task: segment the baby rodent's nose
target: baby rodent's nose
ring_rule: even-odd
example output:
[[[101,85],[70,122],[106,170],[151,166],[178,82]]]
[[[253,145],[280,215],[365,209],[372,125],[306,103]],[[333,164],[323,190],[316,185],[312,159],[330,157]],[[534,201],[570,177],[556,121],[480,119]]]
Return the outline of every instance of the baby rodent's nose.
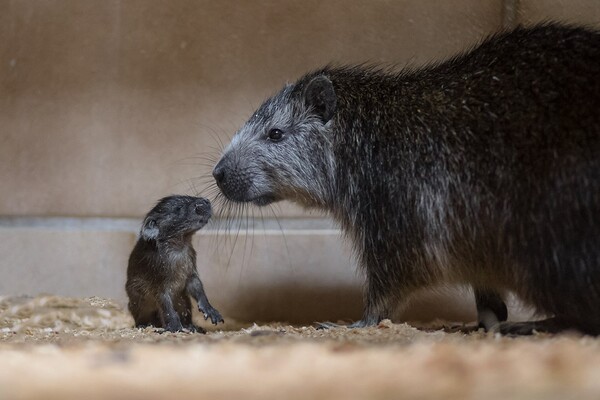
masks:
[[[225,169],[223,163],[223,159],[221,159],[217,164],[213,170],[213,176],[218,184],[222,183],[225,177]]]
[[[201,215],[206,214],[211,212],[211,205],[209,201],[209,200],[203,198],[199,200],[198,200],[196,204],[195,209],[196,214]]]

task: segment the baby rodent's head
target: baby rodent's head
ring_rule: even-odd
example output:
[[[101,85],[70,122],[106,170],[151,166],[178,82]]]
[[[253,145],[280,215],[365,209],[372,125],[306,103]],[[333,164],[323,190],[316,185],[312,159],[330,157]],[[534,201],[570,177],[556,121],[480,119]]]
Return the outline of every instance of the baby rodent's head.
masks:
[[[144,220],[140,234],[141,238],[145,240],[160,240],[192,234],[206,225],[212,214],[210,201],[201,197],[197,197],[177,195],[173,195],[160,199],[157,204],[147,215]]]

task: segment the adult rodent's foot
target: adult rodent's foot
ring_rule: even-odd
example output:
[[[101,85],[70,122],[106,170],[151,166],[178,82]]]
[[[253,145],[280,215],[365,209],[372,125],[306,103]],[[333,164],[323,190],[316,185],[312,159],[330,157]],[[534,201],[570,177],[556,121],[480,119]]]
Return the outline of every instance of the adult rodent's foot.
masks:
[[[315,325],[316,329],[321,330],[331,329],[334,328],[347,327],[347,325],[334,323],[332,322],[326,321],[324,322],[316,322]]]
[[[210,306],[209,307],[205,307],[205,309],[203,309],[199,307],[200,312],[202,312],[205,320],[211,319],[212,324],[217,325],[219,322],[224,323],[224,320],[219,312],[214,308]]]
[[[490,330],[493,332],[498,332],[503,335],[512,336],[518,336],[531,335],[535,333],[556,333],[573,328],[559,319],[555,318],[551,318],[543,320],[537,321],[513,322],[502,322]]]
[[[317,329],[323,329],[339,328],[343,327],[351,329],[359,328],[363,328],[376,325],[376,322],[370,322],[363,319],[350,324],[340,324],[327,321],[325,322],[319,322],[315,323]]]

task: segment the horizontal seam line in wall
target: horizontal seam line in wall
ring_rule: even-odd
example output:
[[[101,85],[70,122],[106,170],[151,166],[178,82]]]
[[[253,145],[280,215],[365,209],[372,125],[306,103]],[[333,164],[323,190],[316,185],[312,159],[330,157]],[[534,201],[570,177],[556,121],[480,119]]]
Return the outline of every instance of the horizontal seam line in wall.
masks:
[[[248,234],[261,235],[266,234],[270,235],[283,233],[306,234],[340,234],[340,230],[335,228],[334,224],[326,218],[265,218],[260,220],[244,219],[229,221],[226,226],[224,220],[217,220],[210,223],[198,233],[201,234],[225,234],[244,235]],[[142,219],[132,218],[73,217],[0,217],[0,230],[17,229],[40,229],[74,231],[113,231],[138,233]]]

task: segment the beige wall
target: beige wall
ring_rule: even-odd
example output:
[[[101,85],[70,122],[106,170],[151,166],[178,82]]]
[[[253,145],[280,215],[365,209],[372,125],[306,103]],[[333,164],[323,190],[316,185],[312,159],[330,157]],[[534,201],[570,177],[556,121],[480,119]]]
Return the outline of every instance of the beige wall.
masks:
[[[224,142],[264,98],[285,83],[310,69],[332,62],[353,62],[420,63],[452,54],[497,28],[500,22],[501,1],[460,0],[451,2],[389,1],[350,2],[346,1],[153,1],[64,0],[60,1],[3,1],[0,18],[2,91],[0,97],[0,123],[3,139],[0,155],[0,179],[10,196],[0,196],[0,215],[138,216],[163,193],[190,191],[189,180],[199,188],[198,177],[208,172],[196,156],[205,153],[216,159],[217,136]]]
[[[284,83],[311,69],[330,63],[364,62],[418,65],[451,55],[509,24],[535,22],[550,18],[597,24],[600,20],[600,2],[592,0],[563,1],[557,0],[443,0],[300,1],[64,0],[60,1],[0,0],[0,217],[0,293],[36,293],[41,291],[72,295],[102,295],[124,299],[122,275],[137,225],[115,225],[113,220],[46,220],[48,216],[99,217],[141,217],[156,199],[167,194],[201,192],[209,180],[210,162],[218,157],[218,149],[261,101]],[[283,204],[278,215],[297,218],[283,227],[288,241],[283,241],[282,232],[256,233],[244,250],[219,244],[235,237],[222,232],[213,242],[206,239],[215,231],[206,232],[197,244],[209,261],[200,265],[208,291],[213,293],[225,314],[250,319],[314,320],[323,318],[354,317],[360,312],[359,277],[338,234],[311,222],[301,210]],[[273,249],[288,248],[282,257],[273,257]],[[296,220],[307,221],[308,228],[299,229]],[[472,315],[472,308],[457,305]],[[309,263],[303,255],[314,254]],[[40,219],[9,219],[35,216]]]
[[[595,0],[518,0],[517,15],[517,23],[528,24],[553,20],[563,21],[569,23],[575,23],[598,27],[600,26],[600,2]]]

